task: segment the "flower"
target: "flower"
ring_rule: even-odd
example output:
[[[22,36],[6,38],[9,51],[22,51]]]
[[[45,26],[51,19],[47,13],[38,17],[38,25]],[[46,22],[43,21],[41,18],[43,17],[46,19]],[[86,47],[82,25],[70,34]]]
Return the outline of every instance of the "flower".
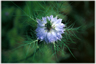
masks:
[[[42,20],[38,19],[37,18],[37,23],[38,23],[36,31],[37,33],[36,34],[38,39],[42,41],[43,41],[43,40],[47,42],[45,43],[52,43],[58,40],[61,40],[62,36],[61,34],[64,33],[65,28],[64,30],[65,25],[62,23],[61,24],[62,20],[63,19],[57,19],[57,17],[53,18],[53,15],[45,17],[42,17]]]

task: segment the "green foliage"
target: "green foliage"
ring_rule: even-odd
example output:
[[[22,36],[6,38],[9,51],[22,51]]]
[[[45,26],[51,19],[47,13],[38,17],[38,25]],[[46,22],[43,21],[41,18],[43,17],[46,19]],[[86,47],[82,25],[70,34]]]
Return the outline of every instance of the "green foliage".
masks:
[[[28,1],[22,2],[25,4],[20,6],[14,1],[14,2],[9,1],[11,2],[6,2],[5,4],[7,3],[11,3],[12,6],[9,5],[9,9],[8,7],[4,7],[2,10],[2,44],[2,50],[3,48],[2,57],[2,62],[7,63],[11,63],[11,62],[15,63],[19,62],[20,63],[47,63],[52,62],[50,63],[61,62],[59,61],[63,58],[65,60],[69,58],[70,58],[71,54],[75,59],[77,59],[74,54],[70,46],[69,46],[70,44],[74,45],[78,43],[78,41],[84,42],[83,41],[85,40],[82,40],[80,35],[82,34],[86,34],[87,32],[86,30],[94,26],[94,21],[93,23],[91,22],[87,23],[87,24],[83,22],[84,19],[81,14],[80,16],[78,13],[74,13],[77,11],[75,10],[72,11],[72,6],[69,2],[65,1],[59,2],[61,1]],[[65,30],[64,34],[62,34],[62,38],[61,41],[55,41],[57,42],[47,44],[45,41],[41,41],[37,40],[36,33],[35,31],[37,27],[37,23],[36,19],[42,19],[40,18],[47,16],[51,16],[49,15],[58,16],[56,17],[60,18],[64,20],[62,22],[67,26],[63,29]],[[92,53],[93,52],[92,48],[88,43],[88,48],[86,47],[87,51],[90,47],[91,52],[89,52],[88,50],[89,55],[93,56],[92,55],[91,51]],[[85,8],[88,9],[88,3],[85,2]],[[70,16],[75,19],[76,21],[70,19],[72,18],[68,17]],[[8,50],[6,47],[8,43],[9,46]],[[66,52],[65,48],[71,53]],[[8,28],[9,24],[10,26],[12,22],[12,26]],[[69,23],[69,19],[71,20]],[[8,23],[8,25],[5,24]],[[4,2],[2,3],[4,4]],[[67,16],[68,14],[69,16]],[[92,19],[91,21],[93,21]],[[5,38],[5,42],[4,40]],[[9,54],[6,54],[7,53]]]

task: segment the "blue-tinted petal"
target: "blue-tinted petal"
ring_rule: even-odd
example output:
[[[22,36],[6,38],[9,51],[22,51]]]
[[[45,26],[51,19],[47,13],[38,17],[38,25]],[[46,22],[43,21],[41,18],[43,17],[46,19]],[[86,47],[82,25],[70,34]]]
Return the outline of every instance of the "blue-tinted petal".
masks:
[[[47,16],[47,18],[50,22],[51,18]]]
[[[41,20],[37,19],[37,21],[38,25],[43,26],[45,26],[42,22]]]
[[[42,17],[42,20],[45,25],[47,22],[46,18],[47,19],[46,17]]]
[[[53,18],[51,18],[51,22],[53,23],[57,21],[57,17]]]
[[[51,35],[53,34],[49,32],[47,35],[47,37],[49,41],[50,42],[54,42],[55,40],[53,35]]]
[[[49,41],[47,37],[47,33],[44,39],[46,42],[47,43],[49,43]]]
[[[51,22],[53,18],[53,15],[50,16]]]
[[[35,30],[40,32],[37,33],[37,37],[42,40],[44,39],[47,33],[44,29],[45,28],[41,28],[38,30],[39,29]]]
[[[58,19],[52,24],[60,24],[62,21],[62,19]]]
[[[45,17],[42,17],[42,22],[41,20],[37,20],[38,24],[36,31],[37,33],[37,37],[38,39],[46,41],[46,43],[49,43],[54,42],[61,39],[62,37],[62,35],[60,34],[64,33],[65,30],[64,29],[65,26],[62,22],[61,24],[62,20],[63,19],[57,19],[57,17],[53,18],[53,15]],[[47,19],[52,23],[52,27],[53,27],[49,32],[46,28],[45,30],[46,27],[45,24],[47,23]]]
[[[57,36],[60,40],[62,37],[63,36],[59,33],[57,33]]]
[[[58,38],[56,32],[57,31],[52,31],[51,34],[52,32],[52,36],[54,36],[55,42]]]
[[[60,24],[55,24],[56,27],[61,28],[65,27],[66,26],[62,23],[58,23]]]

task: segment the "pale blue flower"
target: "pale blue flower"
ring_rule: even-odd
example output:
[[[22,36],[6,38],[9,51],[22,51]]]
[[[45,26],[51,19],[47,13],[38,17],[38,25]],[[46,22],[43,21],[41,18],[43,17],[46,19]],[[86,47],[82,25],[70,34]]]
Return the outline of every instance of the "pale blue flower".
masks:
[[[53,15],[45,17],[42,17],[42,20],[38,19],[37,18],[38,25],[36,30],[37,34],[37,38],[42,41],[46,41],[46,43],[52,43],[58,40],[61,40],[62,36],[61,34],[64,33],[65,29],[64,28],[65,26],[62,22],[61,24],[62,20],[63,19],[57,19],[57,17],[53,18]]]

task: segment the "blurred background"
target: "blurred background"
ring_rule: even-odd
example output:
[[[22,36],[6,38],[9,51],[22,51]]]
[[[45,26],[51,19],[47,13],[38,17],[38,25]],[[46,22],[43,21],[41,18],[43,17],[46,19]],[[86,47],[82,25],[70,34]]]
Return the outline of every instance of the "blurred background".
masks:
[[[94,50],[95,45],[94,38],[95,36],[94,31],[95,33],[94,28],[95,24],[94,19],[94,9],[95,2],[93,1],[67,1],[69,2],[63,1],[35,1],[14,1],[1,1],[1,38],[2,38],[1,45],[1,62],[4,63],[56,63],[54,62],[59,63],[94,63],[94,57],[95,59]],[[83,27],[79,29],[79,33],[76,33],[76,34],[80,39],[81,40],[75,39],[73,40],[77,43],[73,43],[67,44],[70,49],[74,55],[77,59],[77,60],[74,58],[67,48],[63,46],[65,48],[57,52],[57,56],[53,55],[52,53],[53,51],[54,50],[49,47],[54,45],[48,45],[46,44],[40,45],[39,50],[37,45],[36,47],[36,44],[28,45],[23,45],[29,42],[32,42],[36,40],[36,38],[35,29],[37,28],[37,24],[33,19],[39,18],[40,19],[45,16],[49,16],[47,15],[57,15],[58,17],[63,19],[63,24],[64,23],[65,23],[64,21],[69,22],[68,25],[69,26],[73,23],[75,23],[74,28],[81,26]],[[17,48],[18,47],[20,48]],[[57,57],[57,60],[56,58]]]

